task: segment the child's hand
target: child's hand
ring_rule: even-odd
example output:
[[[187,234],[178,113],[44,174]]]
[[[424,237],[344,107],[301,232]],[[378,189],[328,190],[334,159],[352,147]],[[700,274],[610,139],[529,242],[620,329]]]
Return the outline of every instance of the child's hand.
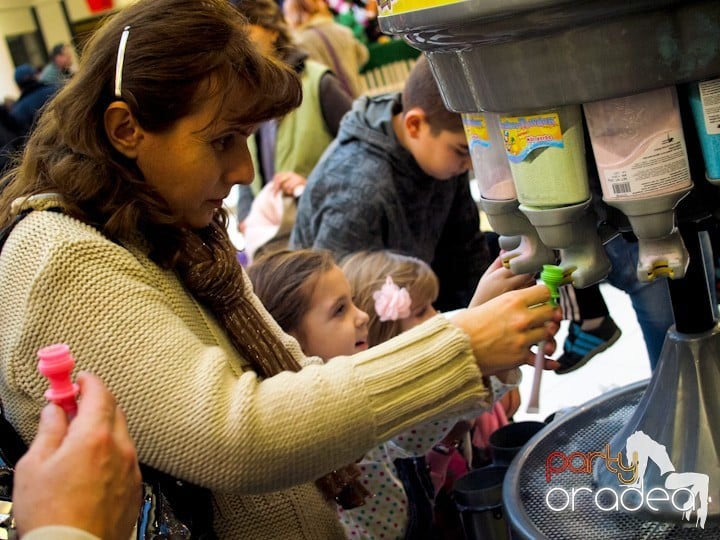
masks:
[[[502,255],[499,255],[488,268],[480,279],[474,295],[468,307],[477,306],[508,291],[524,288],[534,285],[536,281],[534,275],[530,274],[515,274],[509,269],[504,267],[502,261]]]
[[[448,445],[453,445],[457,442],[462,440],[466,434],[471,430],[472,424],[470,421],[464,420],[460,420],[450,429],[442,440],[441,443]]]
[[[306,178],[292,171],[283,171],[275,174],[273,178],[271,191],[275,195],[280,192],[286,195],[300,196],[295,192],[300,189],[303,189],[307,182]]]
[[[498,401],[501,405],[506,414],[507,418],[512,418],[514,414],[518,411],[521,403],[521,396],[520,392],[518,388],[513,388],[503,395]]]

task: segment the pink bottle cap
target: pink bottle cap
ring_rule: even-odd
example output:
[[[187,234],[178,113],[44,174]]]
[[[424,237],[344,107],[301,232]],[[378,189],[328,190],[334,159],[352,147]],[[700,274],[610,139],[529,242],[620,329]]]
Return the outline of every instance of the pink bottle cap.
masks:
[[[62,407],[69,417],[74,416],[77,411],[77,404],[76,399],[79,392],[78,384],[73,384],[70,375],[75,364],[75,361],[70,352],[68,345],[64,344],[54,344],[36,351],[39,358],[38,371],[49,379],[50,387],[44,394],[46,399]]]

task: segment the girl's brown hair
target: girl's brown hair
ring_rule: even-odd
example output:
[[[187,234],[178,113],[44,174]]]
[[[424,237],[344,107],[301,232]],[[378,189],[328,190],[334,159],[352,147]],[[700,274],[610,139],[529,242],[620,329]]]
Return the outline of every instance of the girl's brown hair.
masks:
[[[309,302],[321,273],[329,270],[336,264],[329,251],[304,249],[295,251],[283,250],[269,253],[256,259],[247,271],[254,288],[255,293],[269,312],[284,331],[291,332],[298,328],[302,318],[310,308]]]
[[[373,346],[388,340],[401,333],[400,321],[381,321],[375,310],[373,294],[381,288],[389,275],[397,286],[406,288],[412,300],[412,309],[435,301],[438,295],[439,283],[433,270],[423,260],[386,250],[364,251],[351,254],[342,261],[341,267],[350,284],[355,306],[369,314],[368,335],[368,345]]]
[[[21,163],[3,179],[4,189],[0,198],[0,229],[11,220],[10,202],[16,198],[43,192],[57,192],[63,196],[67,213],[95,226],[112,239],[123,239],[140,228],[156,249],[163,245],[163,254],[158,255],[159,262],[172,260],[182,239],[167,205],[145,181],[136,164],[116,151],[109,142],[104,126],[104,113],[110,103],[119,99],[126,102],[142,127],[150,132],[164,132],[180,119],[195,111],[208,99],[220,93],[222,103],[232,100],[244,103],[242,123],[251,124],[284,114],[299,104],[302,98],[300,83],[296,75],[282,63],[262,56],[251,43],[244,27],[246,20],[225,0],[156,0],[133,3],[107,19],[89,41],[83,52],[78,72],[48,104],[27,143]],[[121,97],[114,96],[115,73],[119,42],[125,26],[129,28],[122,72]],[[228,216],[219,212],[216,219],[224,225]]]

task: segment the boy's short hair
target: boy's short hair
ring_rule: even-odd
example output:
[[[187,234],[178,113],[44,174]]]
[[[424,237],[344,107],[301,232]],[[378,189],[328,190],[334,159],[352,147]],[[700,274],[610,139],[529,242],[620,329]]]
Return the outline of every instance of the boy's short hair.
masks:
[[[423,53],[418,59],[406,81],[402,95],[403,112],[416,107],[423,110],[431,130],[434,135],[442,131],[459,132],[463,131],[463,126],[460,114],[448,110],[445,105],[427,59]]]

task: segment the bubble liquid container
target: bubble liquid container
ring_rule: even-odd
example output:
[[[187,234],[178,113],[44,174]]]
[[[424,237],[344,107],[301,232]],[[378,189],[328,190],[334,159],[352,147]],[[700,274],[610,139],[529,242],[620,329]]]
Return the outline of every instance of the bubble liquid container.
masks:
[[[584,109],[605,202],[623,212],[628,217],[639,242],[638,278],[645,282],[664,275],[675,279],[684,276],[687,265],[687,251],[675,227],[674,207],[692,189],[692,184],[676,88],[671,86],[629,96],[584,104]]]
[[[570,105],[534,114],[519,116],[501,116],[499,120],[500,129],[520,203],[529,207],[552,208],[572,205],[588,201],[590,194],[586,166],[581,111],[578,105]]]
[[[611,266],[596,232],[595,220],[589,208],[591,197],[587,172],[581,106],[568,105],[527,115],[500,115],[498,121],[503,143],[520,204],[519,208],[537,230],[540,240],[548,247],[561,250],[560,265],[568,275],[568,282],[582,288],[604,279],[610,271]]]
[[[720,185],[720,78],[695,83],[691,86],[689,92],[690,104],[699,138],[706,169],[706,177],[708,181],[716,185]]]
[[[493,113],[478,113],[476,114],[463,114],[462,118],[474,169],[480,192],[479,205],[485,213],[493,230],[500,235],[500,246],[513,245],[503,253],[503,265],[517,274],[539,272],[545,264],[554,263],[556,257],[553,250],[542,244],[535,229],[520,210],[513,179],[499,127],[499,116]],[[510,241],[510,237],[517,238],[517,242]]]
[[[38,361],[37,370],[49,380],[50,387],[44,394],[46,399],[62,407],[71,420],[77,412],[77,404],[76,400],[79,393],[79,386],[71,381],[71,372],[75,365],[75,360],[71,353],[68,344],[54,344],[37,350]]]

